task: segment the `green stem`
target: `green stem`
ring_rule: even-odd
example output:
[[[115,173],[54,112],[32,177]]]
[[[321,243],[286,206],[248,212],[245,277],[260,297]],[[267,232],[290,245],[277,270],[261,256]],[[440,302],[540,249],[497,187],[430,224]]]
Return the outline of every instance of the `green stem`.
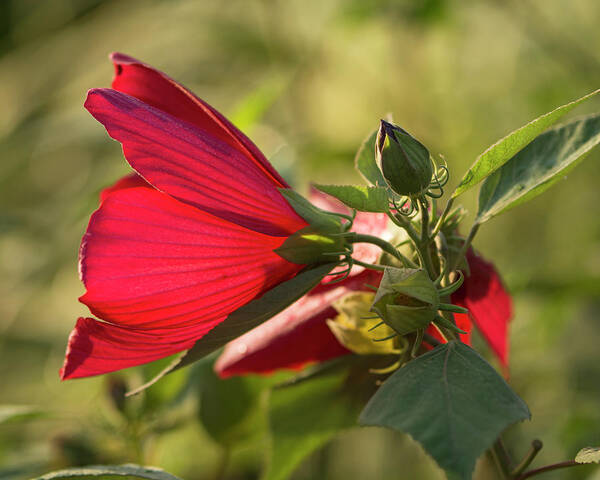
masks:
[[[547,472],[575,466],[586,465],[578,463],[573,460],[569,460],[535,469],[530,470],[524,473],[514,480],[524,480],[538,475]]]
[[[230,450],[228,447],[224,447],[219,458],[216,471],[214,476],[215,480],[224,480],[229,462],[230,456]]]
[[[405,265],[412,268],[417,268],[417,265],[409,259],[400,253],[393,245],[386,241],[378,237],[373,236],[366,234],[360,234],[356,233],[353,235],[348,237],[348,241],[352,243],[370,243],[375,245],[381,248],[382,250],[398,259]]]
[[[352,259],[353,263],[357,265],[362,266],[368,269],[379,271],[385,271],[386,266],[382,265],[379,265],[367,263],[356,259]]]
[[[538,439],[534,439],[529,450],[521,462],[514,468],[510,474],[512,478],[516,478],[524,472],[525,470],[531,463],[542,448],[543,446],[542,442]]]
[[[433,240],[437,235],[440,231],[444,221],[446,218],[454,202],[454,198],[450,198],[450,199],[447,203],[445,208],[442,214],[439,218],[435,225],[431,234],[431,239]]]
[[[471,243],[479,228],[480,224],[478,223],[474,223],[470,231],[468,236],[462,246],[452,265],[448,269],[448,273],[453,272],[457,267],[460,262],[464,257]]]
[[[430,244],[429,229],[429,219],[428,204],[427,200],[422,197],[418,199],[421,216],[421,235],[419,243],[417,244],[417,248],[421,253],[422,258],[424,262],[424,265],[432,281],[438,278],[433,265],[429,246]]]
[[[505,448],[501,437],[498,437],[491,449],[492,454],[496,461],[498,467],[501,473],[505,479],[510,479],[510,471],[512,468],[512,461],[508,453]]]
[[[395,225],[405,230],[411,239],[417,244],[419,241],[419,236],[417,232],[409,220],[405,219],[401,214],[395,215],[390,212],[386,213]]]

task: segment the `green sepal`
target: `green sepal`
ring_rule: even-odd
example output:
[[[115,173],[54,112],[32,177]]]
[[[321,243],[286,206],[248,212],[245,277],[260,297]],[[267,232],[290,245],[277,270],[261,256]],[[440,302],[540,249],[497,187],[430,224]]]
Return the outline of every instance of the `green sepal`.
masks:
[[[280,192],[299,216],[301,217],[313,227],[322,233],[339,233],[342,229],[342,225],[341,218],[334,214],[325,211],[315,206],[303,196],[291,189],[279,188]]]
[[[457,313],[467,314],[469,312],[466,308],[451,304],[441,303],[440,303],[438,307],[438,309],[445,311],[447,311]]]
[[[425,270],[419,269],[401,268],[387,267],[384,272],[379,288],[374,299],[375,304],[383,296],[392,293],[398,294],[399,293],[431,305],[437,306],[439,303],[439,295],[435,286],[427,274]]]
[[[413,307],[401,305],[385,305],[386,313],[384,320],[394,331],[401,335],[405,335],[420,329],[425,329],[433,321],[438,311],[433,307],[429,305],[418,307]]]
[[[469,333],[459,328],[452,322],[443,316],[439,315],[436,315],[435,319],[433,320],[435,324],[436,324],[441,327],[443,327],[456,333],[465,334]]]
[[[335,254],[344,250],[344,239],[340,236],[329,236],[321,232],[312,225],[311,225],[300,230],[289,236],[281,246],[273,251],[290,262],[298,264],[310,265],[329,262],[335,259]]]
[[[358,211],[386,213],[389,209],[388,189],[384,187],[370,187],[351,185],[313,185],[319,190],[338,199],[347,206]]]

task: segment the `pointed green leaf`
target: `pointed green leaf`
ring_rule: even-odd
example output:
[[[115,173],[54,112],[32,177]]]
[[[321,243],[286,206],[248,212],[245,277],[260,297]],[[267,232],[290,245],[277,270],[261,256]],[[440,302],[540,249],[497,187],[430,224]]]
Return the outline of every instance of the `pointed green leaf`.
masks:
[[[376,186],[386,186],[387,184],[376,162],[375,155],[375,144],[378,132],[378,127],[365,140],[357,152],[355,159],[355,167],[367,182]]]
[[[323,192],[336,198],[349,207],[359,211],[386,213],[389,209],[389,203],[387,189],[383,187],[369,187],[349,185],[315,185],[316,188]]]
[[[600,141],[600,113],[579,119],[550,130],[539,136],[498,170],[486,179],[480,190],[477,222],[482,223],[503,212],[527,201],[542,193],[561,179],[583,159]]]
[[[197,361],[221,347],[230,341],[266,321],[292,304],[317,285],[337,264],[330,263],[321,265],[302,271],[293,278],[274,287],[263,295],[233,312],[221,323],[216,326],[203,337],[197,341],[193,347],[182,355],[176,358],[172,363],[156,376],[139,388],[128,393],[129,396],[139,393],[155,383],[168,373],[191,364]]]
[[[584,463],[600,463],[600,448],[596,447],[585,447],[578,452],[575,458],[575,462],[583,464]]]
[[[120,476],[141,478],[149,480],[180,480],[178,477],[156,467],[146,467],[133,464],[125,464],[123,465],[94,465],[83,467],[70,468],[49,473],[39,477],[33,480],[51,480],[76,477]]]
[[[315,228],[323,232],[339,232],[341,229],[341,222],[340,217],[327,212],[315,206],[300,194],[293,190],[280,188],[279,190],[298,215]]]
[[[346,388],[347,380],[347,371],[335,371],[315,376],[309,380],[275,389],[271,392],[269,420],[272,439],[269,464],[262,480],[286,480],[304,458],[333,438],[339,431],[355,426],[361,405]]]
[[[451,342],[440,346],[410,362],[389,377],[367,404],[358,421],[363,425],[382,426],[408,433],[421,444],[424,448],[448,474],[464,480],[470,479],[476,460],[495,440],[506,427],[520,420],[530,418],[530,412],[527,406],[488,363],[471,348],[460,342]]]
[[[0,424],[11,422],[24,421],[42,416],[44,413],[37,407],[25,405],[0,405]]]
[[[566,114],[580,104],[596,95],[600,90],[597,90],[581,98],[558,108],[537,118],[519,129],[514,131],[491,146],[477,158],[475,162],[465,175],[452,196],[453,199],[463,193],[490,175],[504,164],[545,130],[553,125]]]

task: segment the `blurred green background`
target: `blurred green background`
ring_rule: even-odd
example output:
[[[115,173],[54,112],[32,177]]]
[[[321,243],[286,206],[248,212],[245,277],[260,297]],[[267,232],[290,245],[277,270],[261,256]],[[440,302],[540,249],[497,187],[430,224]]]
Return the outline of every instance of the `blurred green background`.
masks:
[[[113,71],[106,54],[116,50],[142,59],[183,83],[242,127],[293,184],[302,190],[311,181],[327,183],[358,182],[351,161],[360,143],[386,113],[449,161],[454,184],[479,153],[499,138],[537,116],[600,87],[600,2],[593,0],[375,1],[353,0],[108,1],[90,0],[0,0],[0,380],[0,405],[34,406],[43,414],[23,414],[6,423],[0,410],[0,478],[22,478],[69,465],[105,462],[139,462],[156,465],[189,480],[215,478],[221,451],[197,421],[189,397],[171,398],[193,370],[182,371],[144,395],[128,402],[127,416],[120,415],[107,392],[140,383],[149,370],[140,367],[119,375],[60,383],[58,376],[68,335],[77,317],[88,313],[76,298],[84,292],[77,275],[77,250],[90,213],[96,208],[98,191],[129,171],[118,146],[81,106],[88,88],[109,86]],[[600,151],[596,151],[564,181],[537,199],[485,225],[473,243],[497,264],[515,298],[516,315],[511,326],[511,384],[531,407],[533,419],[506,432],[510,448],[519,458],[535,436],[546,443],[535,466],[572,458],[581,447],[600,444],[600,225],[599,204]],[[438,479],[443,475],[409,438],[371,429],[354,429],[310,457],[295,474],[294,479]],[[235,453],[226,478],[258,478],[265,442],[255,441]],[[600,471],[590,466],[544,476],[548,479],[599,479]],[[477,196],[467,193],[462,201],[472,213]],[[597,99],[576,112],[599,111]],[[480,478],[495,478],[480,464]]]

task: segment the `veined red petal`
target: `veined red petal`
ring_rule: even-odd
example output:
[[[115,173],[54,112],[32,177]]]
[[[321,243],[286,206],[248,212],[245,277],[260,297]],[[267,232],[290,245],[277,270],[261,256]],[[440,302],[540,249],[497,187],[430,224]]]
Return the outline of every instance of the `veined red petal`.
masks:
[[[267,160],[257,147],[240,131],[216,110],[184,87],[163,73],[146,64],[126,55],[119,53],[112,53],[110,57],[115,67],[115,74],[112,84],[112,88],[137,98],[145,103],[161,110],[189,123],[196,125],[210,136],[218,138],[254,161],[277,186],[284,188],[290,187]]]
[[[278,184],[274,183],[254,161],[238,150],[189,123],[148,105],[133,97],[110,89],[95,89],[89,91],[85,106],[92,115],[105,126],[110,136],[123,144],[124,154],[131,166],[151,185],[179,200],[234,223],[270,235],[286,236],[306,226],[306,222],[298,216],[277,189]]]
[[[470,276],[466,277],[463,286],[452,295],[452,302],[468,309],[472,319],[504,367],[508,367],[508,325],[512,315],[512,301],[492,263],[488,262],[476,254],[470,248],[466,256],[470,271]]]
[[[79,318],[74,329],[70,334],[64,363],[60,371],[60,376],[63,380],[67,379],[80,378],[112,372],[121,369],[154,361],[190,348],[194,345],[195,328],[191,327],[174,330],[170,329],[160,329],[149,331],[130,329],[98,321],[91,318]]]
[[[187,349],[232,312],[261,295],[273,286],[294,276],[303,266],[288,262],[272,251],[286,239],[258,233],[196,209],[152,188],[136,187],[116,190],[106,196],[99,209],[93,214],[83,239],[80,254],[80,273],[87,290],[80,300],[88,306],[91,312],[108,323],[87,319],[79,321],[71,337],[69,351],[62,375],[66,378],[94,375],[141,364]]]
[[[128,188],[145,187],[152,188],[141,176],[136,173],[133,173],[122,178],[115,183],[111,186],[104,189],[100,192],[100,202],[104,201],[112,192]]]
[[[215,365],[216,372],[222,377],[252,373],[267,374],[279,369],[299,369],[312,362],[322,362],[351,352],[339,343],[326,324],[326,320],[334,317],[338,314],[331,306],[332,302],[353,291],[366,290],[364,285],[379,281],[380,272],[364,271],[363,273],[334,285],[321,285],[273,318],[233,341],[228,343]]]

